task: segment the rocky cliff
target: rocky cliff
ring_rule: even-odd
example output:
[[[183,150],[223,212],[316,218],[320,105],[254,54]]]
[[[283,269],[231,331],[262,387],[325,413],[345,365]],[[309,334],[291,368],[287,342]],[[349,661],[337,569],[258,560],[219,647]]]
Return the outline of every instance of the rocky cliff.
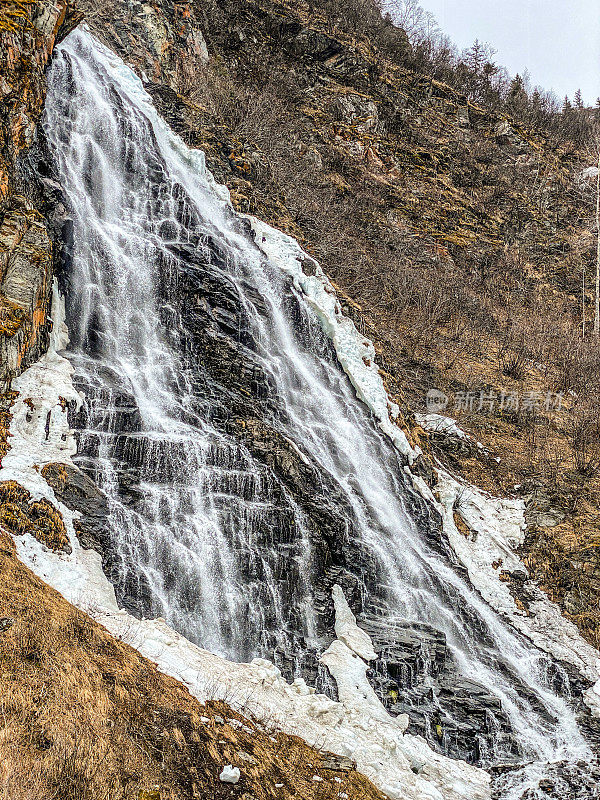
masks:
[[[83,17],[67,0],[54,2],[17,2],[4,3],[0,15],[0,51],[3,67],[0,89],[0,380],[4,393],[9,387],[11,378],[33,362],[47,348],[49,300],[59,232],[49,217],[49,196],[54,188],[48,178],[37,130],[46,94],[45,71],[54,47]]]

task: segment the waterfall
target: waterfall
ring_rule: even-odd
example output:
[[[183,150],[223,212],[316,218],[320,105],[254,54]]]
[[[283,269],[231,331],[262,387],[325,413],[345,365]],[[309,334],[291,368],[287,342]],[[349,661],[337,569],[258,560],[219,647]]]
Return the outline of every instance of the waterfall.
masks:
[[[71,342],[68,355],[86,402],[76,418],[80,463],[109,497],[111,541],[104,563],[121,603],[138,614],[159,615],[194,643],[235,660],[268,655],[294,675],[314,667],[311,655],[323,648],[331,613],[326,595],[334,582],[341,581],[359,608],[359,621],[385,650],[386,632],[422,631],[425,684],[436,675],[436,647],[445,645],[459,680],[484,688],[506,716],[510,737],[498,727],[499,714],[490,713],[490,735],[478,756],[487,765],[514,758],[516,741],[521,759],[541,762],[590,757],[565,688],[557,692],[557,671],[549,658],[499,618],[469,585],[438,539],[435,518],[410,487],[402,457],[358,398],[315,314],[275,261],[254,240],[249,222],[235,214],[206,169],[201,151],[191,151],[164,124],[135,74],[86,32],[73,32],[59,48],[51,69],[44,127],[54,155],[72,220],[64,277]],[[384,657],[374,670],[387,681]],[[411,664],[405,665],[409,695]]]

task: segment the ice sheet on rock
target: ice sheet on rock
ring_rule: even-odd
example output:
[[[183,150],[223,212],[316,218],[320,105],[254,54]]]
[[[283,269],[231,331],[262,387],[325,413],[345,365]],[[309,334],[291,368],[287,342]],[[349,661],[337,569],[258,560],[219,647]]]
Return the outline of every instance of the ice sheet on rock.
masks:
[[[584,692],[584,699],[592,714],[596,718],[600,718],[600,676],[592,687],[591,687]],[[596,669],[599,676],[600,674],[600,659],[596,663]]]
[[[9,442],[11,446],[2,463],[3,481],[22,470],[27,470],[35,464],[41,466],[52,461],[71,463],[71,457],[76,451],[76,442],[68,424],[67,403],[73,403],[78,406],[82,400],[72,385],[71,378],[73,370],[69,361],[58,354],[57,350],[63,348],[68,341],[64,319],[64,304],[59,295],[55,280],[53,291],[52,316],[54,322],[49,349],[35,364],[12,381],[12,388],[19,394],[11,410],[12,416]],[[33,492],[45,491],[43,479],[32,474],[31,479],[35,485]]]
[[[461,483],[440,469],[435,490],[439,500],[438,507],[443,517],[444,530],[453,549],[460,561],[467,569],[472,583],[491,607],[508,619],[516,629],[525,635],[538,647],[561,661],[572,664],[588,679],[596,681],[600,674],[598,670],[598,652],[582,638],[576,626],[564,617],[558,608],[532,583],[527,590],[537,598],[528,604],[529,613],[519,608],[509,588],[509,582],[499,580],[502,571],[527,577],[527,570],[514,551],[522,544],[525,535],[524,502],[518,499],[504,499],[490,496],[472,486]],[[455,510],[473,533],[467,537],[457,529],[454,518]],[[437,502],[422,480],[415,478],[424,494],[428,494],[432,502]]]
[[[356,619],[347,602],[342,588],[336,584],[332,590],[332,594],[335,611],[335,632],[337,637],[346,644],[348,648],[366,661],[374,660],[378,657],[373,648],[372,642],[368,634],[357,626]]]
[[[341,640],[336,639],[322,655],[320,660],[327,668],[336,682],[340,702],[347,708],[354,708],[356,713],[363,714],[368,710],[368,714],[373,718],[388,724],[392,721],[404,732],[408,726],[408,718],[405,714],[395,717],[391,717],[381,703],[366,676],[367,664]]]
[[[100,555],[92,550],[83,550],[75,534],[73,521],[78,515],[58,501],[52,489],[41,476],[41,467],[50,462],[72,463],[71,457],[76,451],[76,442],[68,423],[67,402],[79,406],[81,399],[72,384],[72,368],[70,362],[56,351],[68,344],[68,335],[64,318],[64,302],[54,280],[51,313],[53,324],[48,351],[34,364],[13,381],[13,387],[19,394],[11,410],[10,449],[4,457],[0,471],[0,481],[14,480],[30,492],[33,499],[46,499],[60,510],[69,538],[72,551],[69,555],[63,552],[50,554],[47,548],[36,539],[25,535],[15,537],[18,556],[41,578],[77,605],[93,600],[112,610],[117,610],[114,591],[102,572]]]

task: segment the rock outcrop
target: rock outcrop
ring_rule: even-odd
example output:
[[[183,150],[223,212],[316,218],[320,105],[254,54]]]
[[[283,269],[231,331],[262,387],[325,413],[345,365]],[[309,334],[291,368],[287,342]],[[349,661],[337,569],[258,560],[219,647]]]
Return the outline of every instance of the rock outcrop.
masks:
[[[49,328],[48,312],[53,263],[56,255],[55,234],[47,224],[41,184],[45,177],[43,165],[28,160],[39,145],[36,132],[46,94],[45,71],[54,47],[82,18],[69,0],[37,0],[33,2],[14,1],[3,4],[0,14],[0,58],[3,68],[0,84],[0,391],[6,391],[13,376],[37,359],[46,348]]]

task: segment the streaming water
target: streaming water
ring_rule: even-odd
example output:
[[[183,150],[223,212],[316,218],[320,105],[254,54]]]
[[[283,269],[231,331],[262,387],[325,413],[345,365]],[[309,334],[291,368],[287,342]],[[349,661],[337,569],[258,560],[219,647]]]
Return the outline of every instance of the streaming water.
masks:
[[[199,151],[189,151],[161,120],[133,72],[85,32],[73,32],[60,47],[51,70],[45,125],[72,217],[72,245],[66,271],[70,352],[79,385],[88,397],[78,443],[83,461],[110,498],[114,582],[122,598],[160,616],[197,643],[235,659],[278,653],[301,665],[296,652],[318,646],[314,609],[319,600],[315,577],[322,567],[307,509],[243,436],[244,424],[228,418],[236,389],[216,379],[215,365],[229,353],[195,347],[195,341],[212,342],[218,351],[226,329],[242,363],[256,371],[256,397],[248,397],[248,408],[258,401],[280,440],[300,454],[316,494],[331,495],[342,547],[361,556],[351,565],[365,608],[379,614],[382,630],[398,621],[426,623],[444,634],[461,674],[481,684],[501,701],[525,760],[585,759],[590,754],[568,702],[552,689],[556,675],[547,658],[503,623],[471,588],[411,516],[412,505],[399,457],[355,396],[311,310],[253,242],[247,228],[217,192]],[[506,757],[500,735],[491,736],[486,761],[492,764]],[[190,283],[207,288],[203,298],[185,289]]]

